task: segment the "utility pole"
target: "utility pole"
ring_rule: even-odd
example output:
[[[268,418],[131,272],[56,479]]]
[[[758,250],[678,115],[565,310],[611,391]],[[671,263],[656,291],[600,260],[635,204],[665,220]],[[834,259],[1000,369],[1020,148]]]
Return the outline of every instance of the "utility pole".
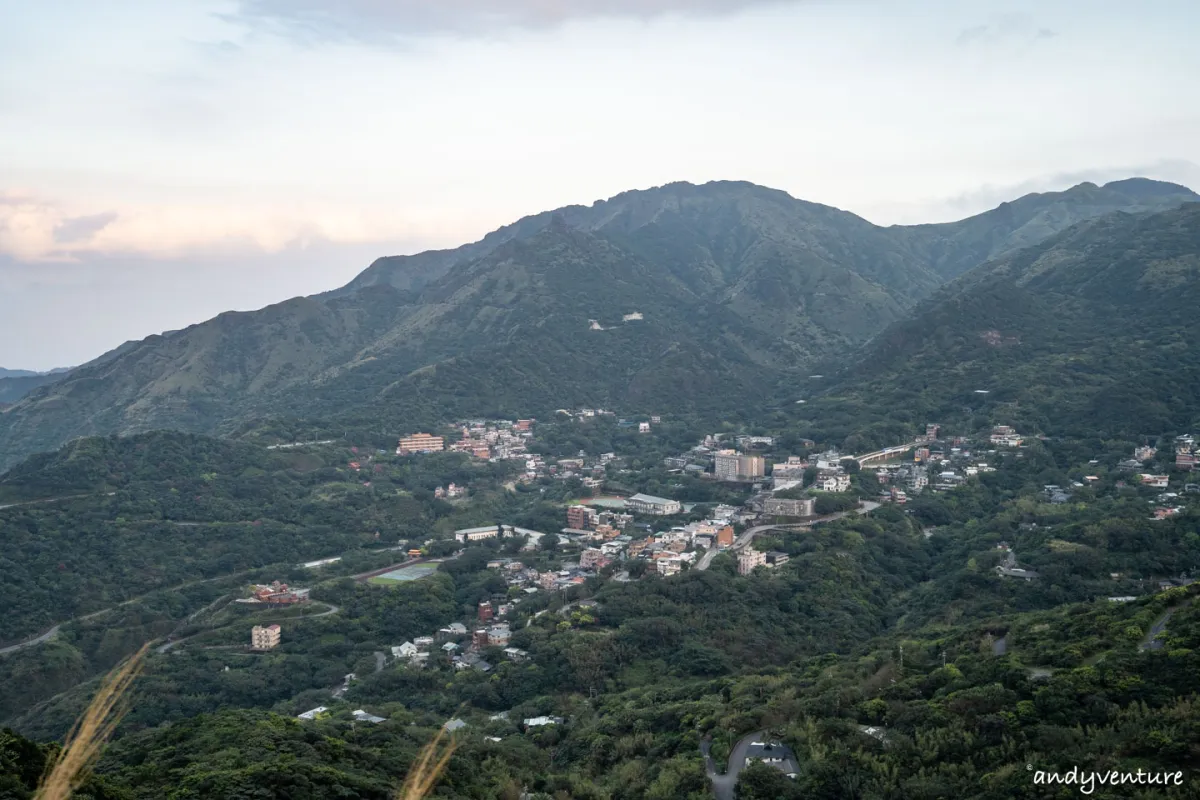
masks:
[[[901,644],[899,647],[899,669],[902,674],[903,668],[903,647]]]
[[[946,666],[946,651],[944,650],[943,649],[942,654],[943,668],[947,667]]]

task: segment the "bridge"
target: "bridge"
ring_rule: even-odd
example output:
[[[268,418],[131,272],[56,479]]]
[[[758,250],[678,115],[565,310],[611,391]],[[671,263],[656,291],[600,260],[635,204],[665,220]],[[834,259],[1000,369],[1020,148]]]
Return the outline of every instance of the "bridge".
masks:
[[[927,443],[928,439],[920,437],[906,444],[885,448],[868,454],[851,457],[858,462],[860,467],[868,464],[887,460],[895,456],[905,452],[913,448]]]

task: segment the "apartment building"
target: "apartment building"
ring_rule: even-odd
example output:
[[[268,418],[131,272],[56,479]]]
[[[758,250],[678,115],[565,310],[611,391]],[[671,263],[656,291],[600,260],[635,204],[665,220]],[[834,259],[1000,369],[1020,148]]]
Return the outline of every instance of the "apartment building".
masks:
[[[740,481],[763,477],[765,473],[765,460],[762,456],[740,454],[732,450],[724,450],[714,454],[714,472],[718,480],[727,481]]]
[[[277,624],[273,624],[268,626],[253,626],[251,633],[251,648],[254,650],[264,651],[273,649],[279,645],[281,640],[281,627]]]
[[[416,433],[400,439],[396,455],[404,455],[412,453],[419,453],[440,452],[444,450],[444,438],[426,433]]]
[[[738,573],[743,576],[751,574],[755,568],[765,565],[767,561],[766,553],[755,550],[750,547],[745,547],[738,553]]]
[[[776,498],[772,497],[764,500],[763,511],[768,516],[805,517],[814,515],[815,499],[810,497],[795,499]]]

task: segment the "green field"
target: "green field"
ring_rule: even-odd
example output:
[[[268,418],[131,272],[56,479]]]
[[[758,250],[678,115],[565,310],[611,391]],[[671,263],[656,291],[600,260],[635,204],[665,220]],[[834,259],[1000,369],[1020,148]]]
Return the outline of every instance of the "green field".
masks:
[[[415,565],[409,567],[405,567],[377,576],[369,578],[367,582],[376,585],[393,585],[398,582],[404,582],[418,580],[432,574],[437,571],[437,565]]]

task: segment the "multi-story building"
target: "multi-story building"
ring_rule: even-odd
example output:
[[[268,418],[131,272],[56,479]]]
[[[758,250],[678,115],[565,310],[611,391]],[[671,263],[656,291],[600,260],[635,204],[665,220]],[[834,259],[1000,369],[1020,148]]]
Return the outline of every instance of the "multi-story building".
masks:
[[[494,625],[487,630],[487,645],[492,646],[505,647],[509,644],[511,633],[508,625]]]
[[[716,534],[716,545],[720,548],[724,548],[732,546],[734,539],[734,531],[733,527],[729,525],[725,525],[718,530]]]
[[[682,506],[678,501],[642,494],[635,494],[625,501],[626,508],[635,513],[662,516],[668,516],[682,513]]]
[[[1136,447],[1134,453],[1134,459],[1139,462],[1144,462],[1152,460],[1156,454],[1156,448],[1148,445]]]
[[[826,492],[833,492],[837,493],[848,492],[851,487],[850,476],[844,473],[827,472],[818,476],[813,488]]]
[[[596,548],[586,548],[580,556],[579,564],[582,569],[596,569],[608,561],[601,550]]]
[[[751,547],[744,547],[738,555],[738,573],[741,575],[749,575],[756,567],[765,565],[767,561],[766,553],[755,550]]]
[[[579,530],[590,530],[596,523],[600,514],[595,510],[584,505],[572,505],[567,508],[567,527]]]
[[[815,499],[810,497],[806,498],[792,499],[770,497],[764,500],[763,511],[767,516],[805,517],[814,515]]]
[[[658,574],[665,577],[677,574],[682,570],[682,560],[677,557],[664,557],[656,560],[655,565]]]
[[[273,624],[268,626],[253,626],[251,633],[251,648],[255,650],[265,651],[275,648],[280,644],[281,638],[281,627],[277,624]]]
[[[765,476],[765,460],[762,456],[741,454],[731,450],[718,451],[714,456],[714,471],[718,480],[729,481],[751,480]]]
[[[439,452],[444,450],[444,438],[426,433],[416,433],[400,439],[396,455],[404,455],[412,453],[418,453]]]
[[[496,537],[500,535],[500,526],[484,526],[479,528],[460,529],[455,532],[455,538],[460,542],[474,542]]]
[[[481,622],[486,622],[491,620],[494,615],[494,610],[490,601],[481,601],[478,606],[478,617]]]
[[[940,431],[940,425],[936,423],[930,423],[926,425],[925,438],[929,440],[935,440],[938,438]]]

